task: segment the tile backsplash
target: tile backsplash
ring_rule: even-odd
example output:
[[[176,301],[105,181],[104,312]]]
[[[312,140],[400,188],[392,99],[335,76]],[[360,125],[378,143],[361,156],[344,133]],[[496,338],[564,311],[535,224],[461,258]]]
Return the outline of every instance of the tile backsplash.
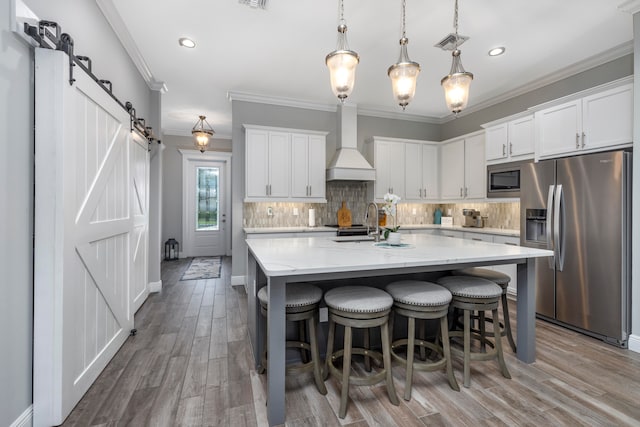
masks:
[[[291,227],[308,225],[309,209],[315,209],[316,226],[331,224],[337,224],[337,213],[343,201],[351,212],[353,224],[363,223],[368,200],[366,198],[366,183],[362,182],[336,181],[329,181],[326,188],[327,203],[274,202],[244,203],[244,227]],[[497,202],[469,203],[464,202],[441,204],[409,203],[398,204],[397,224],[430,224],[434,222],[435,209],[440,208],[445,216],[450,208],[454,225],[461,225],[463,221],[462,209],[466,208],[479,210],[483,216],[488,216],[486,227],[496,228],[519,229],[520,202]],[[273,215],[267,215],[270,207]],[[296,208],[299,215],[293,215]]]

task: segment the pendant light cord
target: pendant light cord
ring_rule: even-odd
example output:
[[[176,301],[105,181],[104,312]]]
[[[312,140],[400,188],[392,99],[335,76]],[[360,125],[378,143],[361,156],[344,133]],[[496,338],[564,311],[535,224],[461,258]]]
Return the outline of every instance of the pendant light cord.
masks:
[[[454,50],[457,50],[458,44],[458,0],[455,0],[454,15],[454,21],[455,39],[454,44],[455,42]]]
[[[339,9],[340,17],[339,24],[343,24],[345,23],[344,18],[344,0],[340,0],[340,11]]]
[[[403,0],[402,5],[402,38],[404,38],[406,37],[406,33],[405,29],[406,27],[405,12],[406,6],[406,0]]]

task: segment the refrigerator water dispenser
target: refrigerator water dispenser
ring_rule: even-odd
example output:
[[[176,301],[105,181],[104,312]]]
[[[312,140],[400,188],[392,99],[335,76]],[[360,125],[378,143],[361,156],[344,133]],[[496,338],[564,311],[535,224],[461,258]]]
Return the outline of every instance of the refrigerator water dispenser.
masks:
[[[526,220],[525,241],[533,243],[546,243],[546,233],[547,211],[546,209],[526,209]]]

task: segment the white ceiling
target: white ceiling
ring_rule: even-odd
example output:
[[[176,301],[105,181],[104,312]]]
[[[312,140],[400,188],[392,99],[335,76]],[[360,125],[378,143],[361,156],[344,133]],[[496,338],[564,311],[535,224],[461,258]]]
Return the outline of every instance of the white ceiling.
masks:
[[[241,97],[256,96],[282,100],[307,102],[333,108],[337,101],[330,88],[325,56],[336,47],[338,0],[268,0],[266,10],[252,8],[233,0],[188,0],[159,2],[155,0],[98,0],[110,21],[130,52],[138,51],[138,69],[145,69],[148,82],[163,82],[168,90],[162,100],[162,130],[169,134],[189,134],[199,115],[203,113],[220,137],[231,137],[231,104],[227,93]],[[471,38],[461,46],[463,66],[474,75],[468,111],[476,109],[561,76],[562,72],[591,66],[631,52],[632,15],[620,10],[621,0],[459,0],[459,33]],[[394,102],[386,69],[398,59],[402,0],[345,0],[345,13],[350,48],[360,55],[354,92],[347,100],[362,109],[420,120],[441,122],[449,117],[440,85],[441,78],[449,72],[451,54],[432,46],[453,30],[453,0],[407,0],[407,30],[409,58],[421,64],[416,96],[404,113]],[[194,50],[178,46],[179,37],[190,37],[198,44]],[[486,53],[494,46],[506,46],[506,54],[490,58]]]

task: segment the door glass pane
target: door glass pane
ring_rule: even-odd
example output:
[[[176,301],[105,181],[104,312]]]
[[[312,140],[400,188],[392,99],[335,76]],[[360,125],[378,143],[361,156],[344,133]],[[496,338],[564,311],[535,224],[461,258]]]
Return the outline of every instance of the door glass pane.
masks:
[[[215,167],[197,167],[196,174],[196,193],[196,210],[197,214],[196,223],[196,231],[204,230],[211,231],[219,230],[218,216],[219,208],[219,168]]]

